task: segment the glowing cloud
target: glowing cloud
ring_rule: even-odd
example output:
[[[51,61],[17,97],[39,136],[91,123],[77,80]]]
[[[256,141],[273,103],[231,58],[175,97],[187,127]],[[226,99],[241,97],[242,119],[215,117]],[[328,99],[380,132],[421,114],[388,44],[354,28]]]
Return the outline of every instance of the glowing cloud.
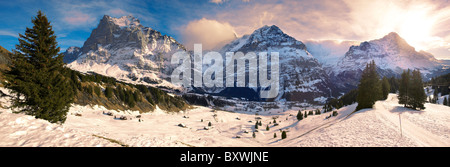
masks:
[[[183,38],[186,42],[186,46],[188,49],[192,49],[195,43],[199,43],[203,44],[203,49],[209,50],[216,49],[221,47],[227,43],[237,38],[236,32],[232,26],[228,23],[220,22],[215,20],[211,20],[204,18],[189,22],[185,27],[183,33]]]

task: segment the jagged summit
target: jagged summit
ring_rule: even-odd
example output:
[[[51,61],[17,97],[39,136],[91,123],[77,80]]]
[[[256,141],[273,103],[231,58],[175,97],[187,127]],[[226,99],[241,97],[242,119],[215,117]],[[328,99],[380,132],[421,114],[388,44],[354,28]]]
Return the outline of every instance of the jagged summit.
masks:
[[[302,42],[298,41],[294,38],[284,33],[280,28],[275,25],[270,26],[266,25],[256,30],[249,36],[249,41],[250,39],[251,43],[256,43],[263,46],[266,45],[273,45],[271,46],[278,45],[284,45],[282,46],[291,45],[302,45],[298,47],[304,48],[304,46]]]
[[[125,16],[123,16],[119,18],[115,18],[108,15],[104,15],[104,16],[101,21],[107,21],[112,23],[120,27],[121,28],[131,28],[135,27],[142,26],[140,23],[139,19],[138,19],[131,15]]]
[[[82,55],[78,53],[88,54],[91,51],[102,49],[114,50],[120,48],[132,48],[141,49],[146,52],[156,51],[166,53],[179,48],[184,50],[184,46],[183,46],[170,36],[163,35],[159,32],[148,27],[141,25],[139,20],[131,15],[115,18],[104,14],[97,27],[92,32],[89,38],[85,42],[83,46],[74,53],[73,49],[65,51],[67,52],[66,56],[72,57],[65,62],[69,63]]]
[[[230,52],[241,52],[245,53],[252,52],[256,53],[265,52],[279,52],[280,68],[280,91],[276,99],[277,100],[297,101],[315,103],[321,103],[329,97],[335,96],[332,92],[334,88],[329,80],[324,70],[318,61],[306,50],[306,46],[301,42],[283,32],[280,28],[275,25],[269,26],[266,25],[252,32],[252,34],[242,36],[242,37],[233,41],[221,49],[221,53]],[[218,95],[229,96],[233,96],[239,94],[246,94],[241,96],[248,99],[251,91],[244,92],[240,89],[226,88]],[[254,94],[259,95],[259,90],[255,89]]]
[[[242,36],[242,37],[235,40],[224,46],[221,50],[221,52],[228,51],[241,51],[245,52],[255,50],[264,50],[269,51],[274,49],[277,50],[282,48],[286,48],[288,47],[306,51],[306,47],[303,43],[288,35],[283,32],[280,28],[275,25],[270,26],[266,25],[252,32],[252,34]],[[310,56],[310,54],[306,54],[305,56]]]
[[[418,52],[411,46],[400,36],[396,32],[392,32],[387,35],[379,39],[363,42],[359,45],[351,46],[349,50],[346,54],[343,62],[347,61],[350,62],[358,62],[361,64],[353,64],[353,68],[354,67],[364,68],[364,64],[372,60],[375,60],[378,66],[383,69],[389,68],[390,69],[402,69],[413,68],[424,69],[434,67],[438,61],[434,57],[430,57],[429,54],[425,54],[422,52]]]
[[[371,42],[378,43],[384,43],[384,45],[388,45],[391,47],[396,47],[402,50],[413,51],[415,51],[415,48],[408,44],[406,40],[401,37],[400,35],[395,32],[392,32],[387,35],[381,38],[376,40],[372,40]]]
[[[344,56],[336,65],[333,69],[334,76],[332,76],[336,83],[349,86],[348,88],[353,88],[358,84],[361,73],[368,62],[374,60],[377,66],[379,75],[388,77],[395,76],[399,76],[403,70],[410,69],[419,69],[422,73],[426,75],[437,69],[440,65],[439,61],[430,54],[425,52],[418,52],[411,46],[398,34],[394,32],[392,32],[382,37],[383,38],[363,42],[358,45],[351,46]]]
[[[158,31],[142,25],[138,19],[130,15],[116,18],[104,14],[97,27],[92,32],[90,36],[81,48],[71,47],[64,53],[66,62],[70,68],[83,72],[88,72],[90,71],[109,76],[122,80],[137,83],[164,84],[164,86],[172,86],[162,79],[167,77],[173,69],[169,62],[171,57],[176,52],[186,50],[184,46],[179,43],[173,38],[167,35],[163,35]]]
[[[264,26],[254,31],[257,32],[261,32],[263,34],[284,34],[283,32],[278,26],[274,25],[268,26],[269,25],[264,25]]]
[[[384,36],[383,38],[396,39],[402,39],[398,33],[394,32],[390,32],[390,33]]]

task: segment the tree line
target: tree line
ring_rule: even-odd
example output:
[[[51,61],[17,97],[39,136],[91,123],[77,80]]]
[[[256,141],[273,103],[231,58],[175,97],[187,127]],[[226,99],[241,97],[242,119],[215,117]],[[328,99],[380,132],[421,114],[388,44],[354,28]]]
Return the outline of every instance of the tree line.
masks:
[[[426,96],[424,90],[424,85],[421,74],[419,70],[404,70],[400,77],[401,78],[389,77],[391,78],[385,77],[381,78],[377,72],[377,68],[375,62],[372,60],[371,62],[367,63],[365,68],[362,73],[360,81],[357,88],[348,92],[339,98],[329,99],[322,109],[331,111],[333,107],[337,109],[357,102],[358,104],[356,110],[367,108],[372,108],[377,100],[383,100],[387,99],[389,93],[398,93],[399,103],[404,105],[404,107],[415,109],[424,109],[424,104],[426,101]]]
[[[355,110],[359,110],[365,108],[372,108],[377,100],[385,100],[392,89],[388,79],[386,78],[380,79],[379,75],[377,74],[375,62],[373,60],[367,64],[365,69],[364,69],[358,86],[357,93],[356,101],[358,105]],[[398,82],[398,90],[398,94],[399,104],[404,104],[404,107],[421,110],[425,109],[424,104],[426,101],[426,95],[424,90],[424,86],[421,74],[419,70],[404,70]]]

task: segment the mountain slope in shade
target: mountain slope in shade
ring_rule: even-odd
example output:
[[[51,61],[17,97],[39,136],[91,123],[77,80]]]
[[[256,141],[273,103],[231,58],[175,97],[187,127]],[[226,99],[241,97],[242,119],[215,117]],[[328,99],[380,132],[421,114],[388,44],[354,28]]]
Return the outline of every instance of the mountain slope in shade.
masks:
[[[105,15],[101,20],[97,28],[93,30],[90,36],[81,48],[71,47],[65,52],[66,60],[70,68],[83,72],[91,71],[116,78],[120,80],[158,85],[170,86],[171,84],[165,80],[173,69],[169,61],[172,54],[179,51],[186,51],[185,47],[169,36],[163,35],[159,32],[148,27],[141,25],[138,19],[131,16],[124,16],[119,18],[115,18]]]
[[[443,70],[442,62],[434,58],[434,56],[429,53],[422,51],[418,52],[396,33],[392,32],[380,39],[363,42],[358,45],[351,46],[342,59],[338,61],[338,62],[330,72],[330,75],[334,82],[345,89],[355,88],[359,81],[360,76],[366,64],[372,60],[374,60],[377,66],[377,70],[380,75],[389,77],[394,76],[399,76],[404,69],[419,69],[426,76],[431,76]]]
[[[257,54],[261,52],[279,52],[280,70],[280,90],[276,100],[299,101],[303,102],[304,101],[314,103],[321,102],[328,97],[333,96],[333,91],[334,87],[329,80],[327,74],[318,61],[306,50],[306,46],[301,42],[281,31],[281,29],[274,25],[270,26],[265,26],[256,30],[251,35],[246,35],[238,39],[233,41],[222,48],[220,52],[225,56],[225,52],[244,52],[242,53],[254,52]],[[241,92],[245,92],[247,96],[252,93],[243,91],[242,88],[226,88],[219,93],[219,95],[227,96],[232,95],[237,95]],[[254,93],[251,97],[255,97],[259,96],[259,89],[253,88]]]
[[[337,72],[350,69],[363,69],[365,66],[367,60],[375,60],[377,66],[383,69],[391,69],[399,73],[403,69],[412,68],[424,70],[429,70],[439,65],[439,61],[430,54],[422,51],[418,52],[396,33],[392,32],[380,39],[374,40],[367,42],[363,42],[357,46],[351,46],[343,59],[339,63],[339,68],[337,68]]]

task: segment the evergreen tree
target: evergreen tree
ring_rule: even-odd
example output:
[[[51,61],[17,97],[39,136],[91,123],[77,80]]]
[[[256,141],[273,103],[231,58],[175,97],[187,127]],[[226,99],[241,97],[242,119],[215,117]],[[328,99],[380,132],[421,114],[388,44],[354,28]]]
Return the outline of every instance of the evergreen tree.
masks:
[[[398,81],[395,77],[391,77],[390,79],[389,77],[390,92],[391,93],[397,93],[398,89],[399,89],[399,85]]]
[[[435,88],[433,94],[433,102],[434,104],[438,104],[439,102],[438,103],[439,97],[438,96],[438,92]]]
[[[277,136],[275,132],[274,134],[274,138],[278,137]]]
[[[358,89],[356,101],[358,102],[358,107],[357,105],[356,110],[359,110],[365,108],[372,108],[376,101],[377,100],[381,99],[382,96],[381,85],[378,74],[377,75],[376,69],[376,65],[374,61],[372,59],[372,62],[368,63],[362,73],[362,74],[359,85],[358,84]]]
[[[110,98],[113,96],[113,88],[112,88],[108,86],[107,88],[106,86],[105,93],[105,97]]]
[[[447,106],[448,104],[447,96],[446,98],[445,96],[443,103],[443,105]]]
[[[409,105],[414,109],[418,109],[420,110],[425,109],[424,104],[426,100],[426,95],[423,88],[424,87],[423,84],[421,74],[419,70],[414,70],[412,73],[412,77],[410,83],[411,84],[409,87]]]
[[[390,85],[388,79],[385,77],[383,77],[381,84],[382,89],[382,93],[383,95],[381,100],[383,100],[387,99],[389,92],[390,94],[390,88],[391,90]]]
[[[258,129],[258,122],[256,122],[255,125],[255,129]]]
[[[423,84],[421,74],[419,70],[413,70],[411,75],[411,71],[408,69],[409,70],[403,72],[400,81],[399,93],[398,97],[399,99],[399,104],[404,104],[404,108],[405,107],[416,109],[425,109],[424,104],[426,100],[427,97],[423,89]],[[434,99],[428,99],[432,102],[436,102],[436,101],[435,97]]]
[[[101,92],[101,88],[98,86],[94,86],[94,91],[97,96],[100,96]]]
[[[19,111],[48,121],[54,123],[64,123],[68,111],[75,94],[70,74],[68,69],[64,67],[63,59],[63,55],[59,54],[60,49],[57,45],[56,37],[50,23],[45,15],[39,10],[37,16],[32,19],[33,28],[26,28],[25,35],[19,34],[19,43],[11,56],[11,60],[10,70],[5,73],[6,82],[5,87],[12,90],[14,97],[12,101],[12,107],[20,109]]]
[[[281,138],[284,139],[287,137],[286,131],[282,131]]]
[[[408,87],[410,84],[410,71],[409,68],[406,72],[405,69],[401,75],[399,86],[399,95],[398,93],[399,104],[404,104],[404,107],[407,107],[408,101],[408,92],[409,88]]]
[[[270,129],[268,125],[266,125],[266,130],[269,131]]]
[[[299,121],[303,119],[303,115],[301,111],[299,109],[297,116],[297,120],[299,120]]]

